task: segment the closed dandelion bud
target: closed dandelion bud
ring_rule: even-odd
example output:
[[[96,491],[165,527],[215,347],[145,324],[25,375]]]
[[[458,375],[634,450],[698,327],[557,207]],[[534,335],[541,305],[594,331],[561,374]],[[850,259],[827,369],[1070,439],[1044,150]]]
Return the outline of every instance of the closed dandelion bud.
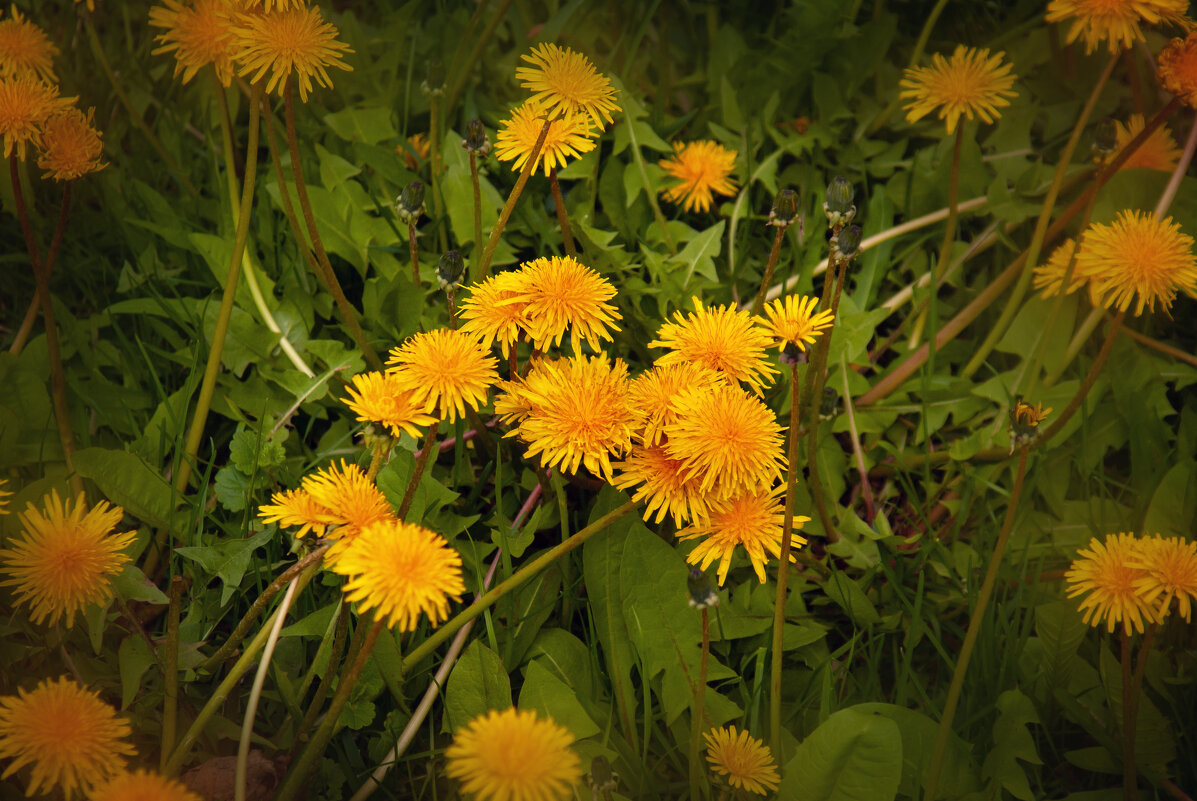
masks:
[[[769,225],[787,227],[795,222],[798,214],[797,199],[796,193],[790,189],[783,189],[777,195],[769,216]]]
[[[1101,121],[1096,127],[1094,144],[1093,145],[1095,151],[1102,156],[1108,155],[1114,152],[1117,148],[1117,126],[1114,120],[1107,118]]]
[[[613,770],[608,760],[603,755],[598,755],[593,758],[588,780],[593,797],[598,798],[615,790],[618,785],[618,775]]]
[[[490,152],[490,141],[486,134],[484,126],[480,119],[475,118],[469,121],[467,125],[466,137],[462,142],[463,147],[468,151],[478,156],[484,156]]]
[[[718,606],[719,600],[709,579],[703,571],[697,568],[691,568],[687,580],[688,602],[691,607],[699,610],[710,607]]]
[[[839,394],[833,387],[824,387],[822,396],[820,401],[819,412],[820,420],[831,420],[838,414],[839,400]]]
[[[840,258],[845,259],[853,258],[858,253],[862,237],[862,230],[860,226],[852,225],[842,230],[833,241],[833,245]]]
[[[1011,454],[1017,446],[1028,443],[1037,436],[1039,424],[1052,412],[1051,408],[1044,409],[1041,403],[1037,403],[1033,406],[1025,402],[1020,398],[1015,403],[1010,412],[1011,424]]]
[[[851,183],[845,178],[837,175],[828,186],[824,206],[824,210],[830,225],[834,227],[846,225],[853,219],[856,210],[853,204],[854,189]]]
[[[443,289],[458,285],[464,273],[465,265],[461,254],[456,250],[451,250],[441,256],[437,268],[437,275],[438,281]]]
[[[416,219],[421,214],[425,192],[424,184],[416,179],[406,186],[397,201],[399,216],[406,222]]]
[[[435,95],[443,94],[446,72],[442,61],[438,59],[430,59],[427,63],[427,69],[426,78],[422,83],[421,87],[422,91],[428,94]]]

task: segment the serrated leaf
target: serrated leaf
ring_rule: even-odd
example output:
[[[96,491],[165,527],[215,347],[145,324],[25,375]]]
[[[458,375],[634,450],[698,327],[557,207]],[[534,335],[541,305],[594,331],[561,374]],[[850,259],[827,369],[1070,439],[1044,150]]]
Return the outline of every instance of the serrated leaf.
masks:
[[[239,471],[247,476],[253,475],[258,469],[280,465],[285,459],[285,452],[282,443],[265,436],[260,432],[240,426],[230,442],[230,460]]]
[[[898,725],[889,718],[874,714],[865,714],[850,707],[833,714],[801,743],[794,756],[784,768],[777,797],[799,801],[892,801],[896,796],[902,773],[902,739]]]
[[[719,278],[713,260],[720,255],[723,234],[725,229],[726,221],[721,219],[717,224],[700,232],[691,239],[677,256],[672,258],[669,262],[685,268],[685,276],[681,284],[684,291],[695,272],[712,281],[718,282]]]
[[[1019,761],[1034,764],[1041,764],[1033,738],[1028,728],[1029,724],[1039,722],[1038,714],[1031,699],[1018,690],[1008,690],[1000,695],[995,704],[1000,714],[993,728],[993,747],[982,765],[982,776],[992,784],[998,784],[1012,795],[1024,801],[1030,801],[1034,798],[1025,770]]]
[[[219,578],[223,585],[221,605],[225,605],[239,586],[250,563],[253,551],[268,542],[274,534],[273,529],[267,528],[248,538],[237,538],[206,546],[188,546],[176,548],[176,553],[199,564],[212,577]]]

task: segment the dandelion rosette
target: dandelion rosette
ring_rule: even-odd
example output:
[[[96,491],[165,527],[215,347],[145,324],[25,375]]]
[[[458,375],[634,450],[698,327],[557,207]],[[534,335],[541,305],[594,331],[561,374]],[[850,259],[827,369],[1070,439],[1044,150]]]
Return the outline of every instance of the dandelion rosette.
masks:
[[[478,337],[485,348],[490,348],[493,342],[499,342],[505,359],[528,325],[527,314],[527,275],[518,269],[499,273],[469,287],[471,295],[462,301],[459,311],[461,322],[460,330]]]
[[[86,115],[76,108],[71,107],[48,119],[44,124],[40,145],[41,154],[37,160],[38,167],[45,171],[50,178],[61,181],[71,181],[107,166],[99,162],[102,151],[101,133],[93,126],[94,109],[89,109]]]
[[[464,414],[466,407],[476,410],[487,401],[488,388],[498,380],[497,362],[471,333],[443,328],[413,335],[404,344],[390,352],[388,372],[394,375],[399,386],[412,392],[424,405],[424,412],[434,413],[451,423]]]
[[[31,74],[19,74],[0,78],[0,135],[3,139],[3,157],[7,159],[15,151],[19,160],[24,161],[26,157],[26,149],[29,142],[37,143],[40,139],[43,124],[53,115],[70,107],[76,98],[61,98],[57,87],[46,82]]]
[[[298,84],[301,101],[306,102],[314,81],[327,89],[333,87],[328,68],[352,71],[352,67],[343,61],[343,55],[354,52],[348,45],[337,40],[338,31],[332,24],[324,21],[319,7],[307,7],[295,3],[296,8],[270,11],[263,14],[242,14],[235,32],[234,61],[239,64],[238,74],[244,76],[253,73],[251,82],[258,83],[269,71],[270,77],[265,89],[268,94],[276,89],[281,96],[289,80],[294,80]],[[276,8],[284,5],[276,2]]]
[[[679,540],[703,539],[686,558],[688,563],[698,565],[704,571],[718,558],[717,580],[720,586],[724,584],[736,547],[743,547],[760,582],[766,582],[765,565],[771,557],[780,559],[782,538],[784,533],[784,506],[780,486],[774,489],[756,488],[733,497],[711,502],[708,517],[677,533]],[[793,530],[798,531],[810,518],[803,516],[793,516]],[[795,550],[806,544],[806,539],[794,533],[790,542]]]
[[[1188,0],[1051,0],[1048,5],[1045,19],[1049,22],[1071,22],[1066,38],[1068,44],[1082,37],[1087,53],[1093,52],[1101,42],[1105,42],[1110,53],[1114,54],[1144,39],[1142,23],[1159,24],[1163,22],[1182,23],[1188,8]]]
[[[559,345],[568,328],[574,348],[578,352],[578,340],[583,339],[597,350],[603,339],[611,340],[609,329],[620,330],[616,324],[620,317],[618,309],[606,302],[615,296],[616,290],[608,280],[570,256],[536,259],[523,265],[521,287],[515,301],[524,303],[526,331],[535,347],[544,350],[550,345]]]
[[[40,27],[26,19],[13,3],[11,10],[11,18],[0,21],[0,76],[31,74],[52,84],[56,79],[52,61],[59,51]]]
[[[1147,138],[1126,160],[1119,169],[1143,168],[1170,172],[1174,170],[1182,153],[1167,126],[1161,125],[1150,134]],[[1125,124],[1115,120],[1116,150],[1110,159],[1114,158],[1145,128],[1145,120],[1142,114],[1131,114]]]
[[[1081,597],[1080,606],[1084,623],[1099,627],[1104,623],[1111,634],[1120,623],[1125,634],[1144,631],[1144,618],[1152,619],[1153,611],[1136,587],[1136,582],[1145,577],[1145,570],[1134,565],[1141,563],[1143,555],[1141,543],[1132,533],[1120,533],[1107,536],[1104,542],[1091,538],[1088,549],[1079,551],[1066,574],[1067,598]]]
[[[533,48],[530,54],[524,54],[521,58],[532,66],[517,67],[516,78],[521,81],[521,86],[535,92],[531,99],[542,104],[546,112],[569,118],[579,114],[587,116],[600,131],[613,121],[612,112],[621,110],[615,101],[615,91],[606,76],[599,73],[585,56],[570,49],[547,43]]]
[[[90,604],[104,605],[112,596],[112,579],[131,559],[124,551],[134,542],[135,532],[111,533],[123,515],[123,510],[102,501],[86,513],[83,499],[63,504],[55,490],[43,500],[44,512],[39,512],[31,503],[20,517],[25,527],[23,538],[12,542],[10,548],[0,550],[1,571],[11,577],[2,585],[15,587],[18,605],[29,604],[31,621],[40,624],[46,617],[50,626],[65,618],[66,627],[72,626],[75,614]]]
[[[713,772],[722,777],[732,788],[739,788],[758,795],[766,795],[768,791],[778,789],[780,778],[771,751],[761,740],[751,737],[747,731],[738,731],[735,726],[718,728],[703,734],[707,747],[707,759]]]
[[[1197,543],[1177,537],[1164,538],[1157,536],[1140,540],[1139,555],[1132,561],[1131,566],[1142,571],[1142,575],[1133,580],[1133,585],[1144,603],[1154,607],[1154,616],[1157,622],[1161,622],[1170,609],[1173,599],[1177,601],[1178,614],[1188,623],[1191,619],[1192,602],[1197,599]]]
[[[1161,220],[1153,214],[1124,209],[1112,224],[1093,224],[1085,234],[1075,269],[1091,281],[1093,290],[1105,306],[1125,311],[1135,302],[1134,315],[1139,316],[1145,307],[1153,311],[1157,302],[1166,310],[1170,307],[1178,289],[1192,294],[1197,292],[1197,259],[1193,252],[1194,239],[1180,231],[1180,226],[1167,217]]]
[[[127,772],[119,774],[109,781],[93,790],[88,797],[88,801],[204,801],[201,797],[190,790],[179,781],[148,771],[139,769],[135,772]]]
[[[560,801],[572,797],[572,790],[582,778],[581,761],[571,748],[574,739],[568,730],[548,718],[540,719],[534,711],[509,708],[501,711],[492,710],[476,718],[455,733],[453,744],[445,751],[447,776],[461,781],[463,792],[480,801]]]
[[[713,201],[713,194],[728,196],[735,194],[738,182],[730,176],[734,169],[737,152],[726,148],[714,141],[707,140],[684,143],[674,143],[674,157],[659,161],[659,166],[679,183],[661,189],[661,194],[672,203],[679,204],[687,211],[708,211]]]
[[[708,513],[709,494],[701,489],[699,479],[687,473],[684,460],[671,458],[662,446],[633,447],[626,459],[616,465],[617,475],[611,483],[619,489],[637,488],[631,499],[635,502],[647,501],[643,515],[645,520],[651,520],[655,511],[655,522],[660,523],[668,514],[679,527],[691,520],[704,519]]]
[[[658,331],[657,339],[648,343],[649,347],[669,348],[670,352],[658,358],[654,364],[661,366],[688,363],[719,371],[733,381],[747,383],[758,395],[763,391],[764,381],[777,372],[769,364],[765,357],[767,349],[771,344],[771,337],[756,324],[751,315],[730,305],[704,308],[700,300],[694,296],[695,311],[685,316],[679,311],[675,313],[676,323],[665,322]]]
[[[911,67],[906,70],[900,84],[900,98],[909,101],[905,106],[907,121],[913,123],[937,109],[939,118],[945,121],[948,135],[954,133],[961,115],[970,120],[977,118],[990,124],[1001,115],[998,109],[1009,105],[1009,99],[1018,95],[1011,88],[1015,79],[1011,65],[1002,63],[1004,53],[1000,52],[991,57],[988,49],[974,49],[958,45],[950,58],[946,59],[940,54],[933,54],[931,67]]]
[[[521,170],[535,148],[542,128],[548,118],[546,109],[537,100],[530,100],[512,110],[510,118],[501,122],[496,136],[495,155],[499,161],[514,161],[511,168],[517,172]],[[539,167],[545,175],[590,151],[596,146],[595,133],[589,125],[588,118],[581,116],[557,117],[551,121],[540,151],[532,168],[533,175]]]
[[[659,445],[664,435],[664,427],[675,420],[674,398],[683,390],[698,387],[711,387],[727,380],[723,374],[713,369],[687,362],[663,366],[659,364],[636,377],[631,383],[629,392],[632,403],[644,415],[642,425],[637,434],[638,439],[647,446]]]
[[[131,733],[130,725],[96,694],[62,676],[59,680],[43,680],[34,691],[20,690],[17,696],[0,697],[0,759],[13,759],[0,778],[6,778],[27,764],[33,766],[26,795],[51,792],[57,786],[69,800],[77,790],[85,791],[124,768],[126,757],[133,755],[134,749],[127,741]]]
[[[834,315],[830,309],[815,313],[814,309],[818,302],[817,298],[795,296],[791,295],[765,305],[764,310],[769,321],[761,323],[774,340],[774,345],[781,351],[788,345],[792,345],[803,351],[811,344],[827,329],[833,325]]]
[[[149,24],[165,31],[154,38],[162,45],[151,52],[155,55],[173,53],[176,60],[174,76],[183,75],[182,82],[187,84],[200,69],[209,64],[213,65],[217,78],[224,87],[230,86],[233,76],[234,23],[228,3],[224,0],[197,0],[186,5],[178,0],[163,0],[164,5],[151,8],[149,12]]]
[[[420,428],[431,425],[437,419],[426,413],[412,391],[401,386],[393,373],[379,372],[369,372],[353,375],[352,386],[345,387],[350,396],[342,400],[357,416],[357,421],[376,423],[386,428],[397,439],[404,431],[415,439],[422,435]]]
[[[349,578],[344,587],[346,599],[357,604],[360,611],[374,609],[377,619],[386,619],[389,626],[404,632],[414,630],[422,614],[435,626],[447,618],[450,598],[458,601],[465,589],[461,573],[461,557],[442,536],[420,526],[393,519],[367,525],[344,549],[329,568]]]

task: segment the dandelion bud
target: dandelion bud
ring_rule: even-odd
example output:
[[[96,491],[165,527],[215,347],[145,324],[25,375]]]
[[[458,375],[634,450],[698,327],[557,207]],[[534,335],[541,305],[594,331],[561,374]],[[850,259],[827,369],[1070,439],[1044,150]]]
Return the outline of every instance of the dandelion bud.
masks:
[[[1116,124],[1111,118],[1105,118],[1097,125],[1095,133],[1095,140],[1093,144],[1094,150],[1101,155],[1108,155],[1114,152],[1117,148],[1117,129]]]
[[[437,268],[438,281],[443,289],[452,286],[458,285],[465,271],[465,265],[461,254],[456,250],[451,250],[441,256]]]
[[[598,755],[593,758],[589,775],[589,783],[593,797],[598,798],[615,790],[618,785],[618,775],[613,771],[609,762],[604,756]]]
[[[1044,409],[1041,403],[1037,403],[1033,406],[1018,398],[1010,411],[1011,427],[1011,454],[1017,446],[1028,443],[1037,436],[1039,424],[1052,412],[1051,408]]]
[[[852,202],[854,197],[854,189],[851,183],[845,178],[837,175],[828,186],[824,206],[824,210],[830,225],[834,227],[845,225],[851,221],[855,214],[856,209]]]
[[[698,610],[719,605],[719,600],[713,588],[709,579],[703,571],[697,568],[691,568],[687,580],[688,602],[691,607]]]
[[[841,259],[849,259],[857,255],[860,245],[862,237],[862,229],[856,225],[852,225],[842,230],[834,240],[834,247]]]
[[[823,387],[823,397],[819,399],[819,420],[831,420],[840,412],[840,394],[835,391],[835,387]]]
[[[475,118],[469,121],[467,125],[467,133],[466,137],[462,142],[463,147],[468,151],[478,156],[485,156],[490,150],[490,141],[486,134],[484,126],[480,119]]]
[[[426,78],[423,82],[421,88],[426,94],[438,95],[443,93],[446,74],[444,66],[442,61],[438,59],[430,59],[427,63],[427,69]]]
[[[415,180],[406,186],[401,195],[397,200],[399,216],[406,221],[411,221],[419,217],[422,210],[425,188],[421,181]]]
[[[798,214],[797,195],[793,190],[787,188],[780,191],[776,197],[769,218],[769,225],[786,228],[794,222]]]

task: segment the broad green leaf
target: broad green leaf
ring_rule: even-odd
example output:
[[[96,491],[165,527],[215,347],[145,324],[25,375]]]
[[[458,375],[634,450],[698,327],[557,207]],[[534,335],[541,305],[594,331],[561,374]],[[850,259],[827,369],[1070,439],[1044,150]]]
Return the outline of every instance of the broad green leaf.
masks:
[[[393,110],[388,107],[369,107],[363,108],[351,107],[324,116],[323,120],[338,136],[345,140],[374,144],[387,140],[394,139],[399,135],[392,122]]]
[[[1056,601],[1035,607],[1035,629],[1044,649],[1040,667],[1043,678],[1048,687],[1067,687],[1078,649],[1090,627],[1083,623],[1074,601]]]
[[[177,554],[197,563],[210,575],[220,579],[223,586],[221,605],[226,605],[239,586],[250,563],[253,551],[257,548],[266,544],[276,532],[269,527],[248,538],[236,538],[205,546],[188,546],[175,548]]]
[[[239,512],[245,509],[248,503],[248,498],[252,483],[251,478],[240,471],[232,465],[225,465],[217,471],[213,484],[213,488],[222,507],[231,512]]]
[[[280,637],[301,636],[323,636],[328,630],[333,617],[339,607],[338,603],[334,602],[306,616],[300,620],[280,630]]]
[[[132,564],[126,564],[119,575],[113,578],[112,586],[117,595],[125,601],[137,601],[160,605],[169,604],[169,598],[154,584],[145,576],[141,569]]]
[[[480,715],[490,710],[502,710],[512,706],[510,680],[499,655],[487,647],[479,640],[473,640],[462,653],[449,676],[445,693],[445,722],[447,731],[455,731]]]
[[[993,748],[986,757],[982,766],[982,777],[988,781],[999,785],[1012,795],[1024,801],[1030,801],[1034,796],[1021,761],[1033,764],[1041,764],[1033,739],[1028,727],[1030,723],[1039,723],[1038,714],[1031,699],[1018,690],[1007,690],[995,701],[999,716],[993,727]]]
[[[510,611],[506,636],[510,638],[510,643],[504,645],[506,662],[511,669],[520,664],[540,629],[553,613],[561,593],[561,570],[555,565],[551,565],[516,591],[509,606],[499,606],[504,611]]]
[[[1187,521],[1192,521],[1197,513],[1197,460],[1185,459],[1172,465],[1161,480],[1152,496],[1144,520],[1142,531],[1147,536],[1158,534],[1165,537],[1174,536],[1186,536],[1188,530]]]
[[[920,797],[925,783],[939,726],[938,722],[919,712],[891,704],[881,703],[863,703],[850,708],[855,711],[867,715],[880,715],[893,721],[900,729],[902,746],[902,772],[898,793],[913,798]],[[939,778],[939,788],[944,798],[956,798],[979,789],[977,778],[978,767],[972,757],[970,745],[954,734],[950,738]]]
[[[841,607],[858,626],[865,627],[881,622],[876,608],[855,580],[837,569],[824,584],[825,592],[835,603]]]
[[[89,478],[97,484],[103,497],[115,505],[123,507],[127,513],[157,528],[170,528],[173,506],[171,485],[137,455],[123,451],[92,447],[75,452],[73,461],[76,471],[85,478]]]
[[[726,224],[726,220],[722,220],[694,236],[670,263],[686,269],[681,285],[683,290],[687,287],[694,273],[697,272],[704,277],[716,283],[719,279],[713,259],[720,255],[724,229]]]
[[[263,468],[278,466],[284,461],[286,455],[282,442],[267,435],[267,432],[253,430],[240,425],[230,443],[230,460],[239,471],[247,475],[251,475]]]
[[[361,167],[353,164],[340,156],[329,151],[321,145],[316,144],[316,152],[318,157],[321,183],[326,189],[333,190],[361,172]]]
[[[801,743],[792,759],[784,767],[777,797],[799,801],[892,801],[896,796],[903,770],[903,743],[899,727],[892,719],[876,714],[865,714],[850,706],[833,714]]]
[[[588,699],[593,691],[592,674],[592,655],[585,643],[569,632],[559,628],[542,628],[528,651],[528,662],[539,662],[552,674]]]
[[[600,729],[579,702],[573,689],[538,662],[532,662],[525,671],[524,682],[520,692],[519,709],[533,709],[569,730],[579,740],[598,734]]]
[[[141,683],[142,676],[155,662],[155,657],[148,644],[142,636],[134,634],[123,639],[118,650],[118,658],[122,695],[121,710],[126,709],[136,695]]]

